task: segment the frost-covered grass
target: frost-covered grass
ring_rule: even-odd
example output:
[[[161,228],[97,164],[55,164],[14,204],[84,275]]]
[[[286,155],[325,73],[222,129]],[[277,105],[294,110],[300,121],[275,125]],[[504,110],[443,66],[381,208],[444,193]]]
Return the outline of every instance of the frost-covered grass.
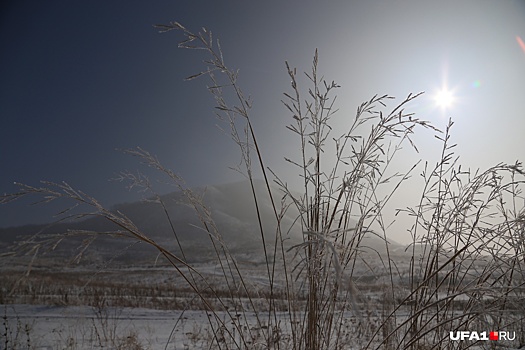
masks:
[[[297,141],[298,153],[286,159],[299,175],[293,181],[302,185],[299,193],[288,188],[288,181],[269,169],[252,121],[251,103],[239,86],[236,72],[226,65],[219,44],[207,29],[195,34],[176,22],[158,27],[164,31],[178,30],[186,37],[179,47],[200,50],[208,54],[203,71],[190,77],[209,77],[208,89],[217,102],[216,111],[240,150],[241,162],[237,170],[245,176],[253,195],[264,264],[256,279],[232,254],[201,195],[186,187],[182,179],[150,153],[139,148],[126,152],[171,180],[185,196],[187,205],[196,212],[214,255],[214,274],[212,279],[206,268],[189,263],[188,254],[175,227],[168,233],[177,244],[177,251],[168,249],[151,238],[122,213],[110,211],[93,198],[65,183],[46,183],[41,187],[22,185],[19,193],[2,196],[4,203],[26,195],[42,196],[44,202],[65,198],[88,208],[83,214],[61,213],[68,219],[99,216],[115,224],[118,229],[111,232],[69,232],[62,237],[35,237],[19,246],[19,250],[34,256],[69,235],[82,234],[94,239],[100,235],[139,241],[155,248],[161,258],[169,263],[179,282],[204,311],[207,330],[202,333],[198,329],[185,334],[196,341],[195,347],[234,349],[461,349],[473,346],[492,347],[493,343],[448,342],[448,332],[460,330],[515,330],[520,337],[511,346],[525,345],[524,292],[525,213],[522,192],[524,174],[521,163],[496,165],[484,171],[472,171],[461,167],[451,139],[453,122],[449,122],[443,131],[408,111],[416,93],[397,103],[387,95],[373,97],[359,106],[355,116],[349,117],[347,130],[331,128],[337,111],[334,93],[339,86],[322,78],[318,72],[318,56],[316,51],[311,70],[305,74],[308,87],[303,91],[296,69],[286,64],[292,88],[284,95],[284,105],[291,115],[288,128]],[[411,186],[423,185],[419,201],[405,204],[396,212],[412,221],[407,230],[412,239],[403,267],[389,246],[388,204],[406,185]],[[403,173],[391,168],[404,147],[417,149],[412,139],[414,132],[425,132],[441,141],[440,158],[435,162],[417,162]],[[123,172],[122,179],[148,192],[171,223],[166,205],[145,176]],[[382,250],[364,252],[366,237],[378,237],[385,244]],[[269,223],[260,216],[262,203],[268,204],[273,214]],[[122,334],[109,329],[104,338],[122,339]],[[290,235],[300,232],[301,242],[290,245]],[[289,222],[282,218],[294,212],[297,220]],[[87,239],[76,258],[80,257],[91,241]],[[358,331],[350,326],[351,321],[363,328]],[[257,184],[262,179],[262,192]],[[272,186],[280,189],[278,196]]]

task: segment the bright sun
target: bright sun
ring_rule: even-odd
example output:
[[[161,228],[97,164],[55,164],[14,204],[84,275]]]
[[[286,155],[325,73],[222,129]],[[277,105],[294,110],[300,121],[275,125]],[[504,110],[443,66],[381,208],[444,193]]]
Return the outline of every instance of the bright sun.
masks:
[[[434,98],[435,101],[438,106],[444,109],[451,107],[454,101],[454,97],[451,91],[445,88],[443,88],[443,89],[437,92]]]

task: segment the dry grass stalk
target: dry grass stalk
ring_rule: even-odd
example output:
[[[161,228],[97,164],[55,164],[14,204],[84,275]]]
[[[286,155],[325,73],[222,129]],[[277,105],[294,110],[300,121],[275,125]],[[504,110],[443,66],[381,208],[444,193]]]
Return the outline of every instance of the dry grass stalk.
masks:
[[[113,232],[96,233],[138,240],[155,248],[185,281],[208,312],[211,329],[210,347],[248,349],[343,349],[356,340],[349,335],[348,320],[353,318],[361,336],[360,347],[367,349],[467,348],[472,343],[447,343],[448,332],[476,326],[524,330],[522,297],[525,282],[523,265],[525,214],[522,193],[524,174],[521,164],[495,166],[481,173],[472,173],[461,168],[450,144],[451,121],[443,133],[430,123],[404,110],[420,94],[410,95],[386,112],[392,97],[386,95],[374,97],[360,105],[350,127],[342,134],[333,136],[332,119],[336,112],[334,90],[340,87],[334,82],[327,82],[318,74],[318,55],[315,51],[311,72],[305,73],[311,85],[304,96],[297,81],[297,70],[286,63],[292,91],[285,94],[284,105],[292,115],[288,128],[297,139],[301,150],[297,158],[285,158],[291,165],[299,170],[303,193],[298,194],[290,190],[285,180],[267,168],[251,119],[251,103],[238,85],[237,72],[227,67],[219,43],[208,29],[196,34],[177,23],[157,26],[163,32],[178,30],[186,37],[178,47],[203,50],[207,55],[206,69],[187,78],[209,77],[211,84],[208,89],[215,99],[217,116],[228,125],[232,139],[239,147],[242,162],[236,169],[248,178],[256,209],[269,293],[264,297],[250,286],[242,269],[225,242],[201,196],[185,186],[181,178],[161,164],[155,156],[140,148],[126,151],[148,166],[161,172],[174,182],[198,215],[201,229],[206,231],[228,293],[223,294],[189,263],[177,231],[171,226],[180,254],[172,252],[153,240],[122,213],[109,211],[91,197],[66,184],[44,183],[44,187],[20,186],[20,192],[2,197],[2,204],[27,195],[40,195],[43,202],[66,198],[92,209],[82,214],[67,215],[69,208],[64,211],[65,219],[78,219],[99,215],[120,228]],[[388,243],[388,229],[383,216],[386,205],[420,164],[416,163],[405,173],[389,174],[390,168],[403,145],[408,144],[418,151],[411,137],[418,127],[434,132],[443,145],[440,159],[432,169],[426,162],[421,176],[425,186],[418,205],[398,211],[413,218],[410,265],[406,271],[397,266]],[[354,281],[359,267],[365,265],[372,271],[378,268],[369,264],[364,242],[371,234],[383,240],[385,254],[376,252],[380,262],[380,274],[384,275],[382,312],[378,313]],[[290,248],[285,245],[286,232],[293,228],[283,227],[282,217],[292,208],[300,214],[294,223],[304,234],[302,243]],[[143,176],[123,173],[120,178],[151,193],[172,223],[162,199]],[[264,229],[260,209],[262,196],[270,198],[276,229],[270,236]],[[35,256],[43,246],[51,246],[58,241],[40,241],[36,237],[25,244]],[[270,185],[271,176],[283,193],[281,201],[277,201]],[[264,180],[265,194],[256,193],[255,180],[258,176]],[[284,291],[279,293],[276,282],[277,272],[285,276]],[[256,314],[257,328],[247,323],[248,312]],[[282,297],[286,312],[283,320],[277,302]],[[287,337],[282,333],[283,322],[289,325]],[[233,92],[233,103],[226,97],[227,89]],[[229,319],[223,319],[218,311],[225,311]],[[265,299],[265,308],[259,307],[261,298]]]

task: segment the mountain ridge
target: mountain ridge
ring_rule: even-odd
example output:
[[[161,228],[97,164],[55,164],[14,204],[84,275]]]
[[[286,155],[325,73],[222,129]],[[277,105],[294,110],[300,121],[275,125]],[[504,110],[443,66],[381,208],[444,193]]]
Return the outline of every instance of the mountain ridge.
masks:
[[[262,239],[251,186],[248,181],[238,182],[195,188],[191,191],[202,198],[204,217],[197,215],[191,201],[180,190],[160,196],[165,207],[152,197],[146,200],[119,204],[112,208],[113,212],[119,211],[130,218],[134,224],[152,240],[168,249],[179,253],[175,232],[188,260],[198,260],[207,259],[213,252],[212,244],[225,244],[229,251],[259,260],[263,251]],[[103,218],[93,217],[78,222],[22,226],[0,229],[0,249],[4,251],[19,239],[23,240],[40,231],[43,238],[71,231],[97,231],[101,232],[114,231],[119,228]],[[97,260],[110,258],[115,252],[126,250],[125,256],[131,256],[131,260],[142,260],[147,256],[155,256],[156,250],[143,244],[133,244],[132,240],[117,239],[106,235],[100,235],[86,253],[88,259]],[[257,180],[253,183],[258,201],[258,206],[266,244],[271,246],[275,241],[275,234],[277,227],[274,211],[263,180]],[[292,207],[280,217],[287,248],[303,242],[302,233],[298,227],[288,231],[300,213]],[[82,245],[84,241],[79,237],[71,237],[69,242],[62,242],[55,254],[64,255],[76,245]],[[385,245],[385,241],[377,237],[367,237],[364,246],[370,245],[372,250],[382,250],[381,245]],[[276,186],[271,186],[274,199],[278,203],[283,194]],[[392,247],[399,248],[400,244],[389,242]],[[203,227],[203,223],[208,225],[209,234]],[[214,221],[208,221],[207,212]],[[216,237],[215,232],[221,234]]]

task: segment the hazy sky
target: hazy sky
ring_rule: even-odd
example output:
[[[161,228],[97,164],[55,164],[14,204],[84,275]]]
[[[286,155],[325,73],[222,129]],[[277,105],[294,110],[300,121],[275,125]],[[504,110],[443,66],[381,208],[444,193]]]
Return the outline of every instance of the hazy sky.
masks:
[[[353,118],[357,105],[375,94],[389,94],[401,99],[411,92],[427,92],[410,107],[418,116],[444,128],[450,114],[455,122],[452,136],[465,167],[484,169],[497,163],[525,160],[525,48],[520,46],[519,38],[525,40],[525,1],[420,1],[113,1],[13,1],[3,6],[0,21],[0,111],[2,120],[0,143],[0,193],[15,191],[14,181],[35,185],[41,180],[65,181],[109,205],[138,198],[124,189],[122,184],[107,181],[120,171],[138,169],[137,161],[114,150],[139,146],[153,152],[168,166],[188,180],[189,185],[219,184],[240,179],[229,167],[237,165],[239,158],[236,147],[216,126],[213,98],[206,91],[206,80],[199,79],[184,83],[183,78],[202,70],[202,52],[179,50],[176,44],[183,38],[179,32],[160,34],[151,25],[177,20],[195,32],[204,26],[220,38],[226,61],[231,67],[239,69],[241,86],[254,100],[253,120],[268,164],[285,174],[290,170],[281,159],[298,149],[296,141],[284,127],[292,119],[280,102],[283,92],[290,90],[284,62],[288,61],[300,70],[309,70],[315,48],[319,48],[320,70],[327,79],[339,83],[339,126],[344,132],[345,120]],[[27,207],[22,203],[0,207],[0,227],[47,220],[52,212],[44,207]],[[420,158],[436,162],[440,145],[428,131],[418,137],[423,152],[402,158],[408,164]],[[455,102],[446,112],[436,107],[432,97],[445,83],[454,92]]]

